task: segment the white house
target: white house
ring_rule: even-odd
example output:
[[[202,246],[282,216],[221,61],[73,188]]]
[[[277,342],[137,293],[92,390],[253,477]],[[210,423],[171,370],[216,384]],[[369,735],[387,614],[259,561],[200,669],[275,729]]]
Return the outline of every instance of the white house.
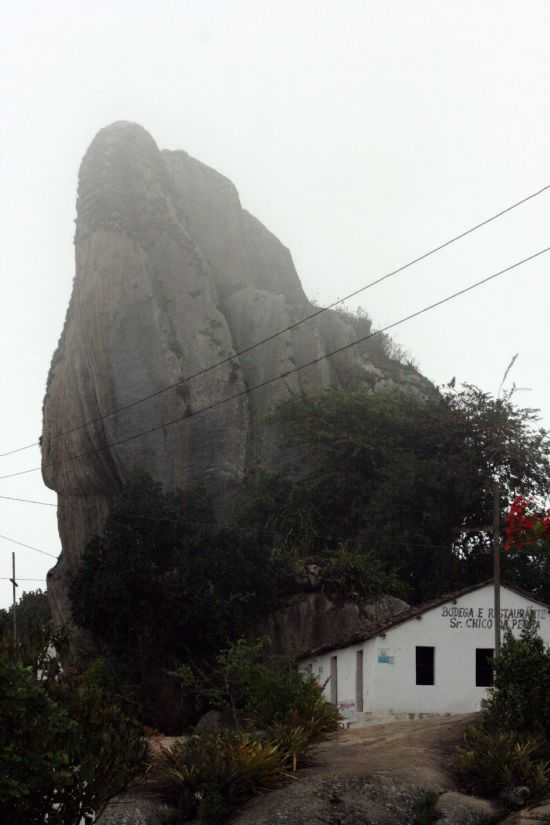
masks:
[[[392,620],[336,648],[328,646],[312,651],[300,660],[300,670],[312,672],[324,687],[326,699],[338,705],[344,717],[354,721],[366,720],[374,716],[392,715],[405,718],[426,715],[465,713],[479,710],[481,701],[492,682],[492,660],[494,644],[494,590],[492,582],[485,582],[396,615]],[[550,646],[550,607],[513,587],[501,586],[501,628],[509,627],[516,636],[533,611],[539,625],[539,632],[546,644]]]

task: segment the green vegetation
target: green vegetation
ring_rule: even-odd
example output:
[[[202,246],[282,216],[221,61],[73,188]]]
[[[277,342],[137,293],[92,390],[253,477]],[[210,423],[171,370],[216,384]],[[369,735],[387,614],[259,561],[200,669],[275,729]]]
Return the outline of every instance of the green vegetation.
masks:
[[[535,412],[515,407],[508,398],[497,401],[469,384],[460,390],[450,386],[427,397],[395,391],[331,390],[316,398],[295,397],[276,410],[272,423],[298,463],[307,456],[308,475],[300,478],[286,474],[256,474],[244,483],[232,526],[217,527],[207,497],[200,489],[184,494],[166,493],[148,477],[137,478],[121,490],[102,532],[84,550],[82,564],[70,590],[74,620],[93,637],[124,683],[135,686],[145,722],[174,733],[193,720],[193,694],[171,676],[182,662],[208,669],[221,649],[242,636],[254,636],[262,619],[302,587],[314,565],[318,586],[332,598],[365,601],[390,593],[416,603],[491,576],[490,524],[492,519],[494,477],[500,478],[502,510],[517,491],[530,496],[550,493],[549,438],[538,428]],[[541,576],[549,562],[535,554],[508,554],[502,563],[507,580],[531,589],[541,598],[550,598],[550,575]]]
[[[200,732],[163,753],[158,770],[158,779],[165,799],[179,811],[182,821],[197,815],[202,823],[220,823],[243,801],[258,792],[274,787],[287,779],[310,757],[313,746],[338,728],[339,712],[323,698],[322,689],[312,676],[300,674],[290,662],[268,657],[263,641],[249,642],[241,639],[219,654],[207,675],[202,670],[180,667],[179,676],[186,685],[193,684],[197,693],[222,712],[222,717],[231,720],[231,728]]]
[[[503,731],[487,730],[482,727],[472,727],[466,733],[464,746],[460,748],[456,762],[457,772],[464,786],[472,793],[494,798],[504,791],[524,786],[529,789],[529,798],[537,798],[548,789],[550,782],[550,761],[548,761],[548,742],[542,738],[525,736]]]
[[[357,345],[357,351],[364,357],[370,360],[375,366],[387,369],[394,363],[412,369],[416,369],[415,363],[409,354],[386,333],[375,330],[372,320],[368,314],[363,308],[359,307],[354,311],[341,307],[336,307],[335,312],[351,325],[355,333],[356,338],[364,338],[372,334],[372,337]],[[364,380],[364,371],[362,370],[356,374],[359,380]]]
[[[494,687],[484,705],[484,720],[487,728],[505,731],[513,731],[524,736],[539,736],[550,742],[550,651],[538,634],[538,625],[532,617],[523,630],[519,638],[515,638],[508,629],[499,658],[495,661],[494,680]]]
[[[255,486],[246,490],[243,523],[274,531],[282,545],[298,558],[331,559],[342,543],[359,557],[369,551],[366,562],[375,582],[385,575],[405,588],[412,602],[423,601],[459,586],[475,583],[491,575],[490,535],[487,527],[492,521],[493,479],[500,478],[502,512],[516,493],[543,495],[550,493],[549,435],[537,428],[537,415],[533,410],[517,408],[509,399],[496,400],[469,384],[459,390],[450,386],[428,398],[398,391],[330,390],[316,398],[295,397],[280,407],[272,419],[286,446],[307,457],[309,475],[300,479],[274,475],[257,477]],[[512,582],[533,588],[540,597],[550,598],[550,576],[540,577],[541,568],[549,562],[514,553],[505,559],[505,573]],[[369,581],[363,567],[357,581]]]
[[[253,621],[277,604],[280,585],[285,575],[285,564],[254,531],[224,529],[217,531],[212,527],[213,518],[203,493],[199,491],[185,497],[164,494],[159,485],[146,478],[139,478],[125,488],[115,503],[102,533],[91,541],[84,554],[81,568],[70,589],[74,619],[79,625],[92,633],[105,655],[119,667],[122,679],[138,686],[145,709],[145,718],[158,724],[148,703],[158,696],[158,680],[166,669],[175,669],[181,661],[208,659],[221,649],[229,638],[242,634]]]
[[[52,825],[80,825],[81,821],[93,822],[93,814],[100,812],[110,797],[122,790],[143,764],[144,748],[140,726],[129,718],[112,692],[106,671],[99,661],[81,675],[69,675],[58,672],[55,677],[38,681],[32,670],[0,655],[0,792],[3,820],[13,825],[42,825],[46,821]]]
[[[178,674],[183,683],[194,688],[196,695],[205,699],[208,706],[229,712],[234,727],[258,729],[272,733],[275,740],[283,736],[283,727],[300,729],[306,745],[296,756],[304,754],[308,747],[337,728],[339,713],[333,706],[325,701],[319,684],[311,675],[299,673],[292,661],[281,657],[271,657],[265,640],[247,641],[241,638],[218,654],[212,666],[206,671],[202,668],[184,666],[179,669]]]
[[[498,401],[468,384],[459,391],[451,386],[426,398],[396,391],[332,390],[317,398],[293,398],[277,410],[271,422],[297,458],[307,455],[308,476],[256,475],[244,484],[233,527],[216,528],[204,491],[170,495],[146,477],[138,478],[121,491],[102,532],[86,547],[80,572],[71,585],[74,620],[92,634],[123,682],[136,686],[143,720],[156,722],[150,702],[173,709],[180,701],[182,711],[173,724],[175,732],[208,708],[218,708],[229,729],[198,733],[162,757],[162,787],[182,820],[198,814],[203,822],[221,822],[239,802],[261,789],[274,786],[306,762],[315,744],[338,726],[338,713],[323,700],[321,688],[312,678],[300,676],[292,663],[273,659],[263,643],[246,641],[262,618],[300,588],[313,565],[318,584],[331,598],[368,600],[389,592],[417,602],[480,580],[491,573],[490,535],[494,478],[499,478],[502,510],[515,493],[534,496],[550,493],[549,438],[537,425],[536,412],[514,407],[509,397]],[[496,666],[495,687],[478,728],[470,730],[456,766],[464,785],[483,794],[523,782],[534,796],[547,786],[550,724],[550,658],[532,628],[518,640],[508,637]],[[550,598],[549,562],[534,553],[506,555],[504,566],[508,579]],[[427,799],[414,814],[419,822],[433,821],[433,804]],[[160,680],[172,679],[171,700],[165,700]]]
[[[469,728],[466,733],[464,746],[459,749],[456,761],[457,772],[463,785],[474,793],[491,796],[522,786],[528,788],[529,800],[539,797],[550,788],[550,651],[537,634],[537,624],[532,620],[523,630],[519,639],[507,631],[500,655],[495,661],[494,686],[485,702],[479,723]]]
[[[440,814],[436,810],[437,803],[439,796],[436,792],[431,791],[427,791],[422,793],[415,801],[413,808],[414,825],[432,825],[440,818]]]
[[[32,668],[35,673],[39,670],[43,670],[46,664],[48,646],[52,639],[51,615],[46,593],[37,590],[32,592],[24,592],[15,607],[18,642],[17,657],[22,663]],[[13,606],[8,610],[0,610],[0,653],[13,655]],[[62,640],[56,638],[58,644]]]
[[[163,752],[157,768],[159,783],[164,799],[177,809],[182,821],[198,816],[201,823],[221,824],[234,808],[259,791],[269,789],[281,784],[286,777],[283,755],[276,745],[268,741],[261,741],[247,733],[225,730],[195,735]]]

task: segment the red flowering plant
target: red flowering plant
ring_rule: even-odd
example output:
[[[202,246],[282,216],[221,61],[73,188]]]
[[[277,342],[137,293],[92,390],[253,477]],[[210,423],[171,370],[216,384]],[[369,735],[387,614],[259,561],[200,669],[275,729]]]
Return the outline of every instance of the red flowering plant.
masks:
[[[530,548],[550,548],[550,511],[541,511],[531,502],[521,496],[517,496],[512,503],[507,514],[504,535],[504,550],[508,552],[515,550],[524,550]]]

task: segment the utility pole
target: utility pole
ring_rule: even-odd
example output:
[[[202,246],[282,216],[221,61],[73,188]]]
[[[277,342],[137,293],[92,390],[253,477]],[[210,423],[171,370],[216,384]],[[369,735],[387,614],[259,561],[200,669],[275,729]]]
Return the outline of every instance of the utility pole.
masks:
[[[518,357],[519,353],[515,353],[504,372],[497,394],[495,411],[497,415],[496,426],[494,437],[495,441],[493,446],[496,465],[494,469],[493,504],[493,541],[494,601],[494,630],[495,634],[494,651],[494,657],[499,656],[501,645],[501,612],[500,608],[501,586],[501,547],[500,524],[500,496],[501,490],[498,475],[498,453],[501,446],[502,435],[498,428],[498,417],[502,403],[501,398],[506,380]],[[516,389],[515,384],[511,391],[505,400],[510,400]],[[503,414],[506,419],[506,408],[502,407]]]
[[[16,658],[17,652],[17,631],[16,608],[16,589],[18,586],[16,579],[15,566],[15,552],[12,552],[12,578],[9,580],[12,582],[13,598],[13,638],[14,654],[14,658]]]
[[[495,478],[493,492],[493,561],[494,579],[494,630],[495,634],[494,651],[494,656],[496,657],[500,654],[501,638],[501,622],[500,599],[501,591],[500,536],[500,486],[498,480]]]

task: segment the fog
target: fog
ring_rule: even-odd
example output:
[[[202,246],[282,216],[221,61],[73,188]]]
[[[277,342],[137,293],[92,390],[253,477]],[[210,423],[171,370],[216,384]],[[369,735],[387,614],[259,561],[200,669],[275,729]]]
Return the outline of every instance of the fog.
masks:
[[[307,294],[323,305],[353,290],[550,182],[549,4],[543,0],[463,2],[308,2],[193,1],[41,2],[22,2],[3,6],[0,40],[1,319],[2,389],[0,453],[36,441],[41,431],[41,408],[49,363],[62,327],[73,275],[73,239],[77,175],[80,159],[97,130],[115,120],[128,119],[143,124],[162,148],[182,148],[229,177],[238,187],[243,205],[261,220],[290,248]],[[549,254],[398,328],[393,337],[415,358],[423,372],[437,384],[455,377],[495,393],[512,354],[520,353],[512,377],[517,384],[531,389],[517,398],[520,403],[541,408],[546,426],[550,424],[550,390],[547,378],[547,321],[550,307]],[[550,244],[550,191],[426,261],[364,293],[357,301],[381,327]],[[0,500],[0,533],[55,554],[59,552],[55,508]],[[0,539],[0,578],[11,576],[11,550],[16,549],[18,577],[43,579],[53,560]],[[0,495],[56,503],[37,472],[0,482]],[[41,463],[37,447],[0,460],[1,475]],[[0,580],[0,608],[11,600],[11,584]],[[22,581],[18,592],[41,585]]]

